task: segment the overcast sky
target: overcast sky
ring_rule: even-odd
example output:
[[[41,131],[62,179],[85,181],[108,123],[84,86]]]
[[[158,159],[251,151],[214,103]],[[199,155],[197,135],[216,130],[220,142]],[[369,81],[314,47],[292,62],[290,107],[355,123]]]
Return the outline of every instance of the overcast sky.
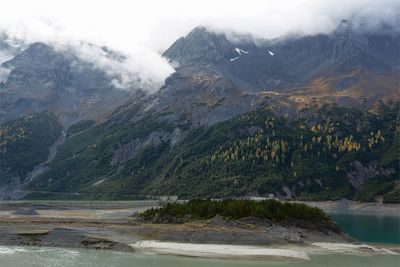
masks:
[[[29,42],[42,41],[57,43],[76,43],[81,40],[107,46],[123,52],[131,58],[125,67],[125,72],[134,71],[140,72],[143,79],[162,80],[174,70],[158,55],[179,37],[187,33],[196,26],[201,25],[209,26],[219,30],[231,30],[244,33],[249,33],[263,37],[270,38],[294,32],[296,33],[309,34],[331,31],[343,19],[352,19],[357,24],[365,24],[371,29],[382,23],[400,25],[400,0],[249,0],[245,1],[227,0],[144,0],[140,1],[118,0],[4,0],[2,4],[2,13],[0,17],[0,30],[6,31],[10,36],[23,39]],[[94,56],[91,51],[86,57]]]

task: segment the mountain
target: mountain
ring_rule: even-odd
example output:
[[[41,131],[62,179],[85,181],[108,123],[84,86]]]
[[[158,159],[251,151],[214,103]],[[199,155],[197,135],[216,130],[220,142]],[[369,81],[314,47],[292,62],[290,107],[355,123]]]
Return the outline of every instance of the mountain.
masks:
[[[306,85],[310,79],[328,74],[331,71],[335,70],[336,74],[343,74],[355,68],[361,68],[371,71],[382,73],[390,73],[399,69],[399,52],[400,38],[399,34],[388,33],[376,34],[357,32],[348,21],[342,21],[335,31],[328,35],[324,34],[312,36],[285,38],[273,40],[261,40],[246,36],[236,36],[232,41],[228,40],[225,34],[211,32],[202,27],[196,28],[185,37],[179,39],[163,54],[172,61],[179,65],[178,71],[184,72],[188,69],[193,71],[217,74],[230,78],[242,86],[246,85],[253,90],[282,90]]]
[[[310,199],[327,199],[354,198],[371,201],[376,196],[385,198],[396,192],[398,172],[398,154],[393,147],[398,147],[399,133],[399,105],[395,106],[380,106],[375,113],[334,106],[326,106],[317,110],[305,110],[302,116],[294,118],[277,116],[269,109],[260,109],[214,125],[205,129],[190,130],[190,126],[183,117],[180,122],[167,124],[150,115],[137,122],[130,122],[120,117],[118,121],[109,121],[82,132],[66,141],[49,167],[49,171],[38,177],[33,185],[35,192],[29,197],[40,198],[64,198],[71,194],[78,194],[84,198],[103,199],[135,198],[150,195],[176,194],[182,197],[227,197],[249,195],[267,195],[271,193],[287,198]]]
[[[398,82],[400,34],[391,32],[373,33],[364,33],[353,28],[350,22],[342,21],[335,31],[330,34],[300,37],[289,37],[272,40],[262,40],[247,36],[238,35],[229,38],[223,33],[214,32],[202,27],[197,27],[186,36],[179,39],[162,54],[176,67],[176,73],[167,79],[165,84],[154,98],[154,102],[160,103],[163,109],[173,106],[172,110],[179,110],[192,117],[199,124],[210,125],[266,105],[273,106],[277,113],[292,115],[297,113],[299,109],[312,105],[322,105],[326,103],[335,103],[349,107],[357,107],[365,110],[375,105],[379,101],[400,100],[400,86]]]
[[[43,112],[32,115],[10,122],[5,123],[0,125],[0,183],[0,195],[3,198],[18,198],[22,197],[26,194],[19,191],[21,188],[21,184],[25,183],[44,170],[41,163],[51,159],[55,154],[54,145],[64,137],[59,135],[62,130],[62,126],[55,116],[47,112]]]
[[[21,179],[19,197],[34,198],[131,199],[154,195],[174,194],[184,197],[226,197],[275,194],[285,198],[310,199],[339,199],[343,197],[368,201],[397,202],[398,153],[392,148],[398,146],[399,100],[399,83],[398,79],[400,35],[396,31],[364,32],[352,28],[351,22],[343,21],[333,33],[300,37],[292,36],[270,40],[257,39],[247,35],[228,35],[201,27],[196,28],[173,44],[163,54],[177,69],[157,92],[149,95],[127,93],[110,87],[109,76],[81,61],[79,69],[72,63],[77,59],[43,44],[34,44],[3,65],[12,70],[6,82],[1,85],[0,92],[5,92],[8,110],[5,120],[40,111],[51,111],[64,126],[64,142],[57,145],[55,153],[37,165],[31,165],[12,179]],[[9,188],[9,184],[3,182],[2,188]],[[33,176],[28,173],[40,169]]]
[[[85,121],[96,122],[103,121],[117,108],[123,104],[141,97],[143,93],[139,90],[134,91],[122,90],[115,87],[112,82],[114,78],[99,68],[78,58],[72,51],[61,50],[44,43],[34,43],[24,47],[9,44],[5,36],[0,42],[0,51],[6,61],[1,63],[0,74],[3,74],[0,84],[0,128],[2,132],[0,150],[1,162],[3,166],[0,169],[0,197],[23,196],[23,191],[20,187],[46,169],[46,165],[54,155],[47,157],[46,154],[54,154],[65,139],[66,135],[66,129],[78,122]],[[21,139],[10,137],[15,135],[14,125],[18,125],[19,129],[23,132]],[[47,120],[52,120],[47,124],[43,124],[43,114],[47,114]],[[11,191],[22,191],[16,195]],[[31,157],[27,160],[25,156]]]
[[[127,91],[117,89],[111,85],[112,77],[107,76],[105,72],[79,59],[71,53],[63,52],[43,43],[33,43],[26,49],[1,65],[3,69],[9,70],[9,74],[6,80],[0,84],[0,122],[4,122],[31,114],[35,112],[50,111],[58,115],[65,125],[69,125],[84,118],[102,119],[114,109],[123,103],[132,94]]]

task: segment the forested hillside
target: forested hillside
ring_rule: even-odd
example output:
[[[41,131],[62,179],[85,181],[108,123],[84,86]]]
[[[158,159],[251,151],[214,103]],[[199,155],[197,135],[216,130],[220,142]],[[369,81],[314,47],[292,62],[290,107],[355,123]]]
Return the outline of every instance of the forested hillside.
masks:
[[[172,125],[158,124],[156,116],[149,116],[140,121],[129,125],[122,123],[124,116],[117,122],[97,125],[69,139],[61,149],[51,166],[50,172],[40,177],[40,182],[35,186],[57,192],[80,192],[82,196],[92,198],[135,198],[150,195],[177,194],[181,197],[227,197],[249,195],[266,195],[270,193],[288,198],[307,199],[328,199],[353,198],[370,201],[377,197],[383,197],[383,201],[394,202],[398,191],[397,179],[399,172],[398,146],[399,142],[399,104],[380,105],[370,112],[330,105],[326,105],[318,109],[309,108],[302,111],[298,117],[290,118],[276,115],[266,107],[207,128],[192,131],[176,146],[171,146],[173,134],[177,127],[184,128],[184,117],[179,123]],[[123,159],[117,160],[112,148],[116,151],[131,139],[138,140],[132,151]],[[160,134],[149,140],[146,134],[156,131]],[[47,182],[51,176],[54,182]],[[372,186],[376,182],[380,186]],[[55,197],[50,195],[39,197]]]
[[[22,182],[26,177],[28,172],[32,171],[35,166],[45,161],[48,156],[50,146],[54,144],[57,139],[61,134],[62,126],[52,114],[46,112],[42,112],[14,121],[0,125],[0,184],[6,184],[13,180],[17,183]]]

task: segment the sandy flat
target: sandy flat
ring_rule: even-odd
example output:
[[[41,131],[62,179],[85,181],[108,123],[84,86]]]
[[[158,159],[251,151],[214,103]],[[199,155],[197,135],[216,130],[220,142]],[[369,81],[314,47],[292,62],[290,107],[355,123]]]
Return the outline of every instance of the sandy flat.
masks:
[[[256,259],[274,259],[297,260],[310,260],[309,256],[304,252],[285,249],[281,249],[269,248],[258,246],[230,245],[208,244],[178,243],[170,242],[148,241],[141,241],[130,245],[136,250],[149,253],[165,254],[170,255],[213,258],[226,258],[233,259],[231,258]]]
[[[263,259],[286,260],[310,260],[308,253],[315,254],[324,254],[337,253],[375,255],[380,254],[399,255],[399,254],[386,248],[372,246],[364,244],[352,244],[328,242],[316,242],[308,245],[300,246],[296,245],[271,248],[260,246],[255,246],[220,244],[208,244],[186,243],[151,241],[140,241],[130,245],[136,250],[145,253],[153,253],[167,255],[184,256],[210,258],[243,259]]]
[[[372,246],[371,245],[361,244],[348,244],[344,243],[322,242],[315,242],[310,245],[315,246],[321,248],[327,251],[335,252],[340,253],[348,253],[355,254],[364,253],[368,253],[385,254],[398,255],[398,253],[397,253],[385,248]]]

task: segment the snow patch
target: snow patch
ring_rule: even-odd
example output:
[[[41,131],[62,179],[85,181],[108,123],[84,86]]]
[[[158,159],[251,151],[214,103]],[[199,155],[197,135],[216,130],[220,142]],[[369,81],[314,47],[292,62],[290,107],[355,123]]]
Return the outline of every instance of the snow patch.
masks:
[[[247,54],[248,54],[248,51],[245,51],[239,48],[235,48],[235,51],[240,55],[242,55],[242,53]]]
[[[105,180],[106,179],[102,179],[98,181],[96,181],[96,182],[92,184],[92,186],[96,186],[102,184]]]
[[[10,53],[5,51],[0,50],[0,83],[3,82],[5,82],[9,76],[10,73],[12,69],[2,66],[2,62],[3,63],[13,58],[15,56]]]
[[[385,254],[398,255],[398,253],[392,251],[384,248],[380,248],[371,246],[364,244],[353,244],[339,243],[319,242],[315,242],[311,244],[311,245],[319,247],[331,251],[343,253],[378,253]]]

